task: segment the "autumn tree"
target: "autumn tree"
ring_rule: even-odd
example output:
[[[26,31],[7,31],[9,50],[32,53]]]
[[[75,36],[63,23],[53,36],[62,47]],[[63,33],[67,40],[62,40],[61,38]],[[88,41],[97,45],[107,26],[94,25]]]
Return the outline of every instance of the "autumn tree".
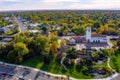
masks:
[[[57,50],[59,46],[58,41],[57,34],[53,32],[53,33],[50,34],[50,50],[53,54],[58,52],[57,51]]]
[[[66,44],[65,40],[61,40],[60,43],[60,47],[66,46],[64,45]]]

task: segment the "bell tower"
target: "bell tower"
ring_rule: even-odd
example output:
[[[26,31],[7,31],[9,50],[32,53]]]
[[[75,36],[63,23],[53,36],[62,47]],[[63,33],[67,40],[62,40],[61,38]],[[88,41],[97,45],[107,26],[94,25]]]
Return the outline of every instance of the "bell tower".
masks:
[[[91,42],[91,27],[87,27],[86,32],[86,42]]]

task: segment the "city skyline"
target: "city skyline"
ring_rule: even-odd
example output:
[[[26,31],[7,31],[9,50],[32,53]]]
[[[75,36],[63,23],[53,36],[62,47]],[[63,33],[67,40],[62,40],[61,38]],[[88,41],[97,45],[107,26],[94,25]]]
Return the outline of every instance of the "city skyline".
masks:
[[[95,9],[100,10],[120,10],[120,0],[114,0],[116,1],[110,0],[35,0],[37,1],[31,0],[23,0],[25,1],[21,0],[0,0],[0,11],[15,10],[49,10],[53,9],[54,11],[54,9],[61,10],[67,9],[74,10],[97,10]]]

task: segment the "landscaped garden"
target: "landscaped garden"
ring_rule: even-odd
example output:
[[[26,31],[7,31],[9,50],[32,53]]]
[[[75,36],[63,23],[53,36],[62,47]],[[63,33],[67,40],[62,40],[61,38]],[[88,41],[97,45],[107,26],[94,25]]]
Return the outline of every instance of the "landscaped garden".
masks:
[[[107,65],[107,58],[102,56],[104,55],[103,54],[99,54],[97,58],[95,54],[94,58],[95,57],[93,61],[93,59],[89,60],[85,59],[81,59],[80,62],[75,65],[74,62],[75,59],[73,59],[76,55],[72,53],[68,53],[68,54],[67,58],[64,61],[64,63],[67,68],[67,69],[66,71],[62,65],[61,65],[59,57],[56,58],[56,59],[51,56],[50,61],[50,63],[45,64],[43,60],[45,59],[43,57],[39,55],[40,56],[36,56],[28,60],[27,60],[20,64],[21,65],[33,67],[38,69],[46,71],[52,73],[56,74],[60,74],[73,77],[76,78],[81,79],[85,78],[83,79],[98,78],[103,78],[108,76],[112,74],[113,72]],[[69,65],[69,59],[72,58],[72,60]],[[97,52],[96,50],[93,54],[96,52],[97,54]],[[102,59],[101,62],[99,59]],[[68,52],[72,52],[72,51],[68,51]],[[85,52],[84,55],[86,54]],[[81,54],[80,52],[79,54]],[[98,62],[100,61],[100,63]],[[74,49],[73,51],[74,52]]]
[[[67,70],[64,70],[63,66],[60,64],[60,61],[55,61],[55,62],[51,60],[51,63],[47,64],[43,64],[45,63],[41,60],[43,58],[38,56],[37,56],[33,58],[31,58],[31,59],[26,61],[21,64],[21,65],[33,67],[38,69],[42,70],[56,74],[62,74],[68,76],[70,76],[76,78],[83,78],[87,79],[88,78],[93,78],[89,75],[85,75],[81,72],[77,71],[75,66],[67,67]]]

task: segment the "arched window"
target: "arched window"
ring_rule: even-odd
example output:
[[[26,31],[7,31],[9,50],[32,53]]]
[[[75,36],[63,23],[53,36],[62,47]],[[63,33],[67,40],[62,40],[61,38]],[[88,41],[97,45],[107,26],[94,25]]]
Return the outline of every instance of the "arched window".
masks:
[[[98,43],[100,43],[100,40],[98,40]]]
[[[90,39],[88,39],[88,43],[90,43]]]

